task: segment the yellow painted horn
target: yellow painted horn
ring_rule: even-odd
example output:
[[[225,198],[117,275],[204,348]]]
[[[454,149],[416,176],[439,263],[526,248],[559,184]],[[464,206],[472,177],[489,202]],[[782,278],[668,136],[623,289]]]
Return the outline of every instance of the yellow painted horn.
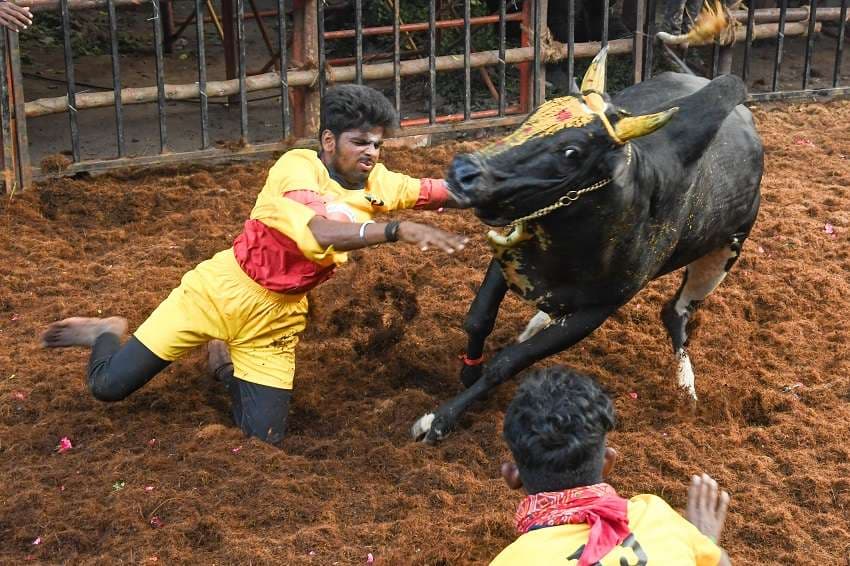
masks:
[[[606,65],[608,50],[607,46],[597,53],[587,70],[584,76],[581,86],[581,92],[583,96],[593,92],[600,94],[605,93],[606,73]]]
[[[585,103],[592,112],[598,114],[604,113],[607,105],[602,95],[605,91],[606,75],[606,65],[608,49],[606,45],[594,58],[584,76],[581,87],[581,91],[582,97]]]
[[[653,114],[639,116],[627,117],[620,119],[615,126],[614,131],[617,139],[622,143],[632,139],[644,136],[652,133],[666,125],[679,109],[678,107],[674,107],[665,111]]]

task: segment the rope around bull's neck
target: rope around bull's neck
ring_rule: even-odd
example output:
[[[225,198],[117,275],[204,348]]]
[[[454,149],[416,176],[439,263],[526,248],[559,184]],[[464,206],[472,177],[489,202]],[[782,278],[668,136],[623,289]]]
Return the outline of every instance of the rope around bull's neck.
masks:
[[[607,178],[585,188],[578,190],[573,190],[569,191],[558,199],[555,203],[540,209],[526,216],[513,220],[507,226],[512,228],[529,220],[536,219],[549,214],[557,209],[569,206],[585,194],[595,191],[604,187],[612,182],[612,178]],[[626,163],[627,168],[631,164],[632,156],[632,148],[631,143],[626,142],[626,152],[627,156]]]

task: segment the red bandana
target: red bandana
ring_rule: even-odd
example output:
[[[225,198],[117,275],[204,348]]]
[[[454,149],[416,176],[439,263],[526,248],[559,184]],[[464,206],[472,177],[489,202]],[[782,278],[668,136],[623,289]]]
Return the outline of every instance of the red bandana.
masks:
[[[528,496],[522,501],[517,510],[515,519],[518,532],[523,534],[535,529],[566,524],[578,524],[587,523],[590,527],[589,538],[577,566],[588,566],[597,562],[626,539],[630,533],[627,515],[627,500],[619,497],[612,486],[602,483],[558,492],[543,492]]]

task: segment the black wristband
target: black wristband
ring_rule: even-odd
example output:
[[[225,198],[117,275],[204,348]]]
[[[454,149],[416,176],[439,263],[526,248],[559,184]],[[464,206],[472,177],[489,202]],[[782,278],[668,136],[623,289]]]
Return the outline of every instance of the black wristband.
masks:
[[[395,242],[399,240],[398,234],[400,223],[399,221],[391,221],[386,224],[384,231],[384,234],[387,242]]]

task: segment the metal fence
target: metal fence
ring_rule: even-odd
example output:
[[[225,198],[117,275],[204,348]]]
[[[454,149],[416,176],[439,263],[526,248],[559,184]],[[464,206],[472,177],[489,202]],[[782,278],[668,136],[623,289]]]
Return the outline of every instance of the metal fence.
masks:
[[[625,84],[650,78],[662,53],[654,38],[659,25],[659,0],[602,0],[601,24],[580,19],[587,5],[579,0],[500,0],[405,0],[272,0],[198,0],[23,0],[39,17],[58,14],[63,69],[61,79],[27,71],[34,58],[28,55],[28,38],[6,29],[0,36],[0,118],[2,122],[4,186],[7,192],[26,189],[37,178],[134,166],[237,158],[316,144],[321,97],[330,84],[346,82],[368,83],[388,93],[401,117],[400,139],[517,124],[553,90],[546,80],[546,69],[559,64],[569,78],[577,74],[576,64],[607,45],[612,57],[619,55],[627,68]],[[748,83],[753,101],[845,95],[850,91],[850,70],[843,60],[849,0],[810,0],[809,6],[788,7],[788,0],[779,0],[777,8],[732,10],[731,16],[738,24],[725,38],[699,48],[710,59],[705,75],[734,72]],[[107,77],[110,84],[90,84],[77,78],[81,57],[75,52],[74,25],[97,11],[105,17],[109,32],[106,53],[85,65],[87,76]],[[122,15],[147,28],[148,53],[121,54]],[[155,84],[128,85],[145,79],[127,70],[136,58],[150,60]],[[155,130],[155,147],[144,146],[127,133],[131,125]],[[609,39],[612,17],[632,22],[630,36]],[[566,28],[547,29],[552,10],[566,10]],[[44,96],[44,81],[65,86],[64,96]],[[587,39],[590,27],[598,31],[591,41],[576,42],[578,36]],[[799,87],[788,81],[799,66]],[[379,11],[392,22],[376,22]],[[38,51],[48,61],[52,52]],[[83,136],[97,143],[82,144]],[[827,25],[833,37],[822,33]]]

